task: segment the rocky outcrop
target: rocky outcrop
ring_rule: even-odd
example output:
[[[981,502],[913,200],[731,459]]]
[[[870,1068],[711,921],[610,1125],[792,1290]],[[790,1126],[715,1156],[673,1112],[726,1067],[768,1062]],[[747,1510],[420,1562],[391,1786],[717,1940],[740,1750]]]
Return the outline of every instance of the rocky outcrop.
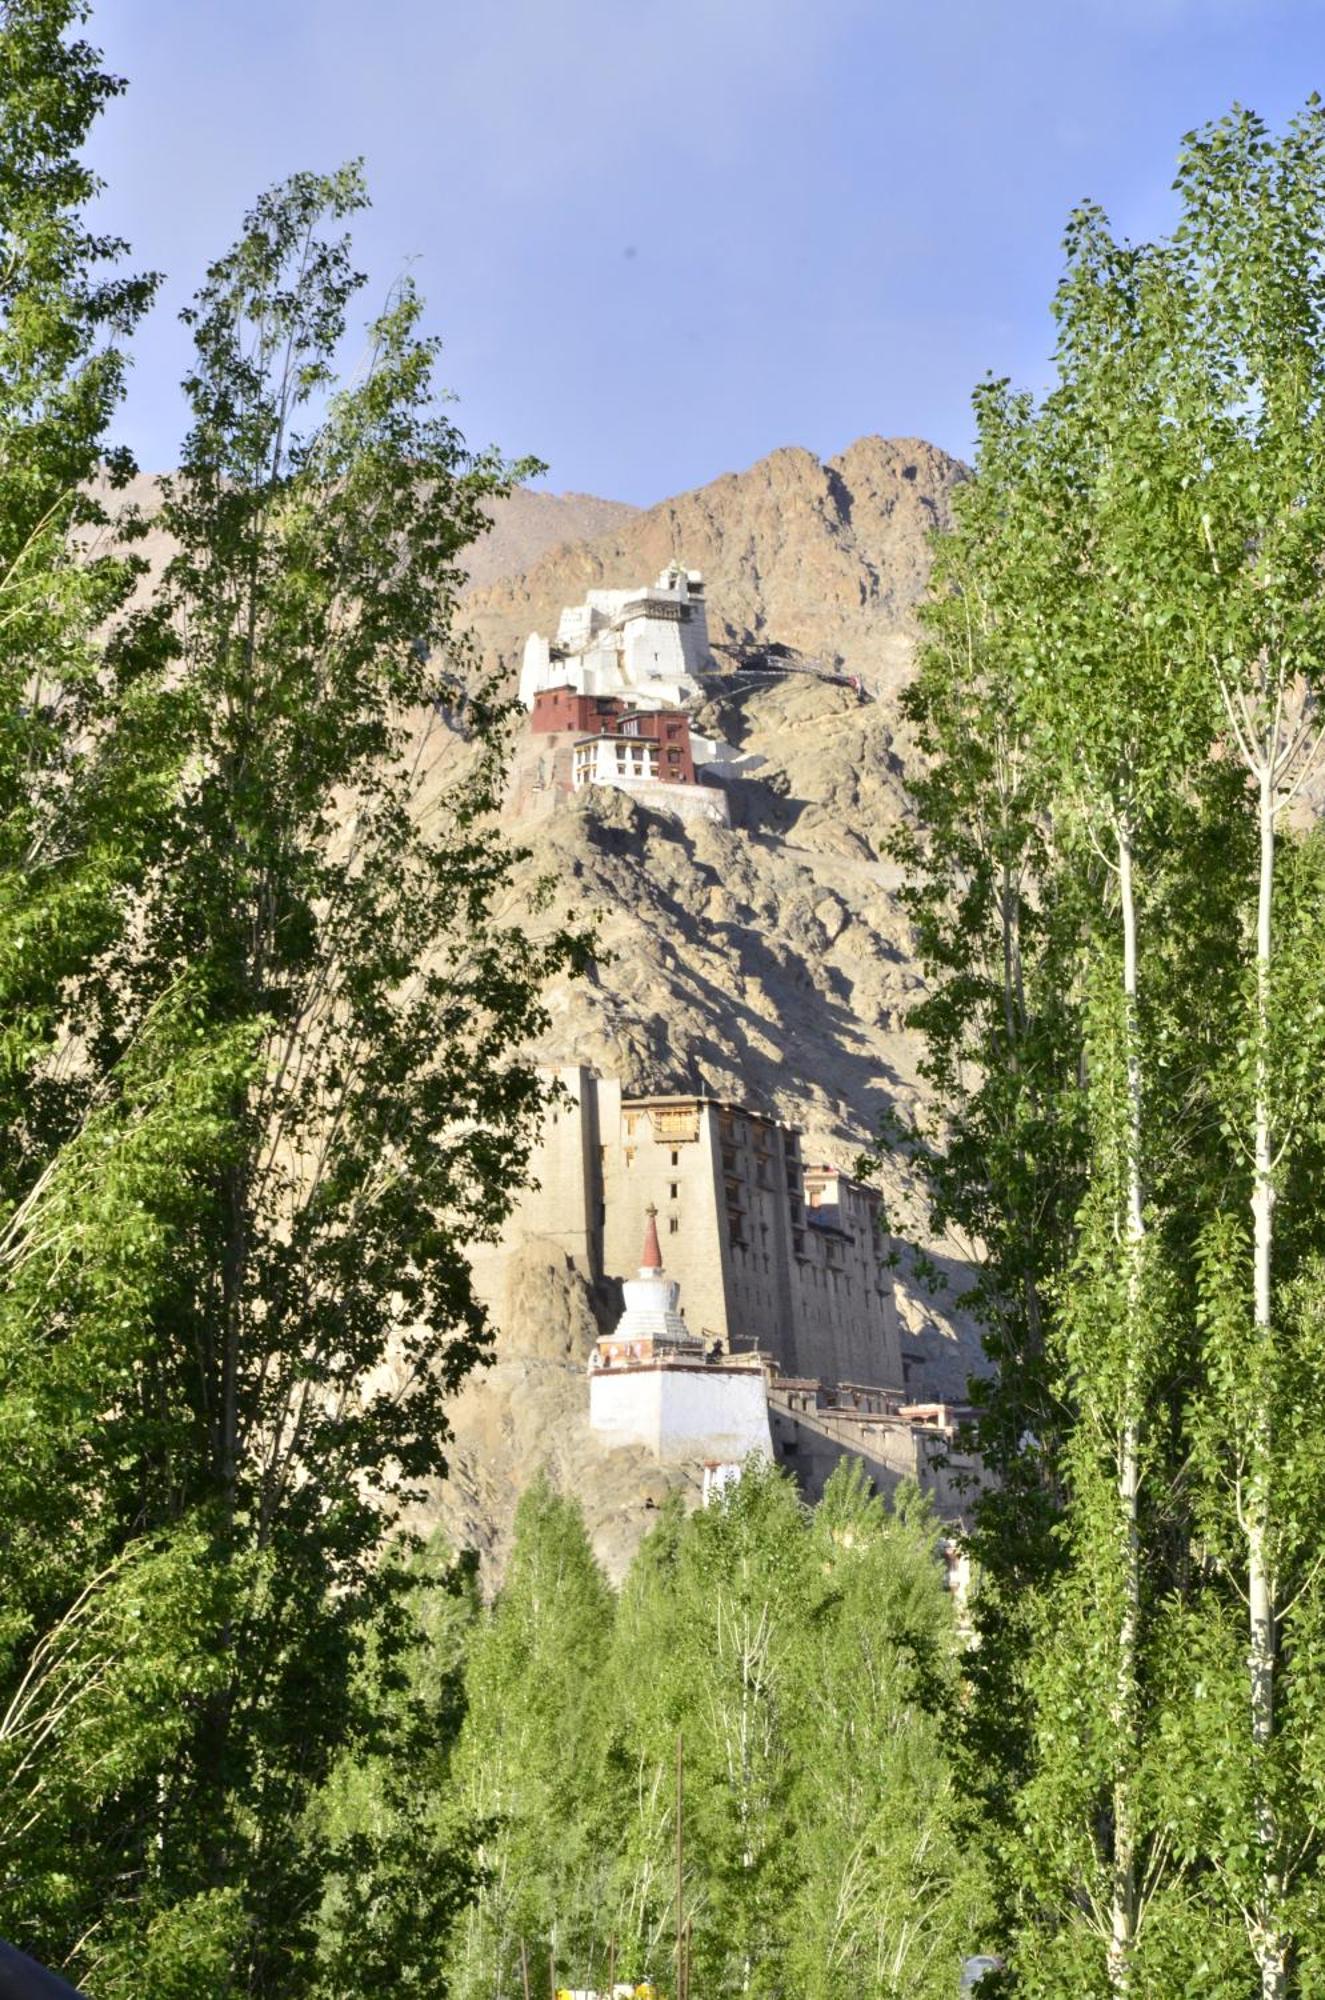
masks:
[[[562,604],[656,573],[674,555],[704,572],[717,667],[695,725],[742,753],[726,780],[733,824],[681,823],[611,790],[586,794],[513,828],[527,851],[521,882],[552,881],[553,900],[536,921],[592,920],[600,948],[590,977],[553,988],[540,1055],[551,1063],[588,1062],[639,1090],[702,1090],[746,1100],[806,1128],[805,1156],[850,1164],[889,1110],[919,1106],[918,1046],[906,1016],[921,989],[887,840],[908,810],[898,706],[915,645],[914,607],[926,584],[930,531],[942,522],[962,467],[927,444],[869,438],[824,465],[802,450],[779,451],[748,471],[642,513],[597,541],[544,554],[528,572],[473,591],[466,605],[489,661],[513,669],[529,628],[553,629]],[[518,1490],[540,1464],[583,1501],[598,1551],[615,1569],[676,1476],[631,1452],[604,1451],[588,1431],[581,1353],[608,1302],[591,1299],[552,1246],[531,1243],[508,1265],[494,1300],[498,1363],[471,1382],[456,1405],[453,1477],[435,1503],[452,1536],[478,1539],[496,1573]],[[926,1246],[952,1280],[947,1297],[911,1279],[905,1258],[897,1276],[904,1348],[927,1391],[959,1395],[980,1354],[971,1327],[953,1305],[964,1275],[950,1244]],[[886,1162],[880,1177],[892,1212],[923,1233],[921,1207],[900,1163]],[[866,694],[810,674],[745,671],[754,653],[795,666],[815,664],[861,678]]]
[[[526,571],[470,592],[466,614],[490,658],[513,665],[529,630],[553,631],[562,605],[581,602],[588,588],[617,586],[653,576],[675,557],[704,572],[711,636],[722,657],[734,663],[744,648],[780,645],[800,657],[864,674],[880,690],[894,690],[905,674],[913,609],[928,575],[929,535],[945,520],[951,491],[964,472],[958,461],[923,441],[866,437],[826,462],[797,447],[778,450],[748,469],[633,515],[599,538],[548,553]]]
[[[579,1498],[596,1554],[613,1580],[620,1582],[640,1541],[669,1492],[679,1492],[688,1506],[698,1503],[700,1488],[699,1472],[660,1466],[647,1451],[632,1447],[606,1450],[589,1429],[587,1383],[583,1364],[513,1352],[505,1342],[491,1366],[471,1375],[450,1408],[454,1438],[447,1450],[450,1473],[415,1521],[425,1530],[440,1523],[452,1547],[478,1550],[487,1588],[498,1582],[508,1552],[512,1520],[519,1496],[538,1470],[545,1471],[556,1488]]]

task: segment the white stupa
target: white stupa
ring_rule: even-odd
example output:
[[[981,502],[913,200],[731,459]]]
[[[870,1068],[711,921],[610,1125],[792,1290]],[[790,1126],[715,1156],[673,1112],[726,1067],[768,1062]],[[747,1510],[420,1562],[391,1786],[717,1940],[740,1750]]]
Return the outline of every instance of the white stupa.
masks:
[[[691,1335],[679,1307],[680,1284],[664,1273],[656,1221],[657,1209],[651,1203],[646,1211],[646,1225],[642,1258],[637,1277],[623,1283],[624,1309],[616,1328],[597,1342],[590,1368],[646,1361],[665,1354],[703,1357],[703,1343]]]
[[[679,1285],[664,1274],[654,1207],[649,1205],[639,1275],[623,1283],[624,1310],[613,1332],[598,1339],[590,1363],[590,1427],[608,1444],[644,1446],[660,1459],[692,1461],[695,1465],[737,1468],[752,1451],[772,1458],[765,1375],[759,1356],[706,1355],[704,1343],[690,1334],[679,1306]]]

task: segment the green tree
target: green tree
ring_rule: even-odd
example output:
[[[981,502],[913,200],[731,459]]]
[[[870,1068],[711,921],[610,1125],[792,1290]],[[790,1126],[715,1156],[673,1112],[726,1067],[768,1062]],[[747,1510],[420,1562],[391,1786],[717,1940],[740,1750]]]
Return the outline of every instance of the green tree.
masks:
[[[1321,479],[1325,433],[1325,113],[1315,97],[1277,140],[1257,116],[1241,110],[1185,141],[1177,183],[1184,209],[1175,240],[1183,281],[1173,419],[1202,443],[1191,543],[1205,559],[1200,599],[1202,667],[1223,711],[1228,756],[1244,769],[1254,794],[1257,840],[1243,1020],[1233,1030],[1241,1058],[1224,1091],[1225,1114],[1250,1165],[1248,1271],[1241,1284],[1209,1238],[1211,1361],[1226,1383],[1241,1378],[1217,1417],[1232,1434],[1204,1460],[1228,1488],[1226,1450],[1232,1448],[1248,1619],[1249,1804],[1254,1824],[1252,1867],[1241,1868],[1231,1847],[1221,1859],[1247,1922],[1266,2000],[1287,1993],[1294,1950],[1293,1884],[1320,1856],[1318,1832],[1304,1828],[1296,1801],[1297,1746],[1279,1745],[1284,1716],[1302,1710],[1292,1691],[1293,1655],[1280,1647],[1286,1604],[1298,1599],[1308,1553],[1297,1518],[1294,1489],[1302,1489],[1299,1454],[1316,1455],[1292,1418],[1303,1358],[1291,1299],[1302,1252],[1318,1254],[1319,1201],[1294,1172],[1303,1149],[1306,1078],[1318,1058],[1320,918],[1312,896],[1279,919],[1284,893],[1277,850],[1285,816],[1325,749],[1318,708],[1325,623],[1319,580],[1325,540]],[[1280,1196],[1296,1208],[1278,1248]]]
[[[130,564],[88,554],[103,513],[88,488],[103,468],[118,478],[132,469],[126,454],[112,451],[106,436],[122,391],[126,363],[122,344],[151,298],[154,280],[124,274],[125,244],[89,231],[84,212],[100,185],[77,157],[89,127],[121,84],[103,71],[97,52],[73,32],[88,12],[77,0],[29,0],[0,8],[0,197],[4,254],[0,267],[0,701],[5,719],[0,741],[0,1192],[9,1215],[81,1115],[86,1082],[58,1062],[77,979],[123,918],[125,885],[141,856],[143,821],[160,781],[145,720],[152,704],[123,655],[108,655],[95,635],[133,583]]]
[[[1106,1932],[1109,1988],[1131,1993],[1144,1892],[1157,1886],[1138,1791],[1151,1703],[1145,1685],[1146,1618],[1167,1583],[1155,1537],[1170,1472],[1163,1412],[1176,1352],[1155,1161],[1182,1129],[1152,1052],[1162,1040],[1162,997],[1147,974],[1162,964],[1138,933],[1153,887],[1213,735],[1187,642],[1180,510],[1172,505],[1183,465],[1165,422],[1163,371],[1172,317],[1170,265],[1161,251],[1114,246],[1093,210],[1081,211],[1069,225],[1067,272],[1056,299],[1058,380],[1033,422],[1026,483],[1017,493],[1015,555],[1023,606],[1005,605],[1020,657],[1019,699],[1046,767],[1046,789],[1060,842],[1081,847],[1076,870],[1095,896],[1081,905],[1088,922],[1078,966],[1091,1180],[1074,1223],[1075,1248],[1060,1296],[1061,1382],[1076,1413],[1065,1460],[1068,1595],[1085,1586],[1096,1644],[1076,1662],[1074,1697],[1086,1735],[1100,1746],[1094,1777],[1107,1811],[1080,1792],[1077,1810],[1097,1831],[1076,1853],[1087,1920]],[[1082,1705],[1089,1688],[1097,1708],[1087,1723]]]
[[[715,1503],[685,1518],[674,1502],[641,1547],[622,1590],[607,1675],[609,1826],[614,1862],[607,1908],[620,1973],[674,1985],[677,1935],[677,1749],[683,1750],[681,1918],[694,1991],[715,1994],[950,1993],[963,1950],[974,1949],[986,1915],[980,1860],[967,1850],[944,1718],[957,1695],[957,1631],[937,1556],[935,1526],[918,1503],[891,1512],[871,1496],[860,1468],[839,1470],[812,1516],[785,1475],[753,1461]]]
[[[512,469],[470,454],[433,399],[434,344],[419,335],[420,302],[406,286],[372,327],[366,360],[346,387],[333,372],[357,280],[345,241],[325,231],[363,204],[352,168],[326,179],[304,174],[259,202],[236,249],[214,267],[193,311],[192,429],[160,516],[175,545],[152,616],[127,622],[123,647],[156,658],[163,624],[174,640],[167,733],[179,776],[159,813],[131,924],[105,942],[87,980],[83,1044],[102,1089],[13,1226],[5,1318],[16,1340],[11,1405],[25,1427],[10,1477],[15,1543],[47,1548],[47,1574],[67,1607],[105,1570],[94,1596],[128,1589],[129,1551],[176,1574],[183,1615],[162,1629],[148,1679],[156,1705],[126,1712],[114,1778],[89,1761],[84,1813],[52,1820],[61,1864],[30,1896],[30,1935],[61,1957],[73,1941],[95,1991],[301,1991],[316,1978],[314,1920],[330,1860],[310,1831],[309,1806],[361,1714],[359,1656],[397,1579],[377,1561],[399,1503],[444,1470],[445,1395],[484,1352],[486,1323],[471,1290],[465,1246],[498,1226],[523,1171],[543,1097],[535,1070],[514,1053],[537,1030],[543,975],[566,954],[496,920],[512,858],[490,825],[504,717],[451,631],[461,547],[484,527],[483,499],[504,489]],[[72,1630],[91,1690],[119,1665],[103,1619],[83,1617]],[[80,1760],[76,1732],[44,1733],[40,1753]],[[49,1563],[53,1529],[69,1540],[70,1567]]]
[[[87,1049],[97,1013],[90,987],[96,961],[123,933],[176,768],[160,683],[161,648],[107,644],[103,632],[133,587],[134,565],[101,547],[104,510],[94,495],[132,470],[107,439],[126,370],[123,343],[152,296],[154,280],[124,271],[125,245],[89,228],[85,213],[99,185],[78,154],[99,111],[122,87],[78,32],[88,12],[77,0],[27,0],[0,8],[0,531],[0,1057],[0,1793],[0,1870],[6,1930],[42,1942],[52,1910],[72,1911],[70,1937],[83,1927],[65,1836],[123,1778],[135,1730],[146,1762],[162,1749],[163,1712],[148,1663],[157,1645],[193,1616],[177,1558],[148,1548],[137,1565],[61,1485],[61,1474],[89,1450],[90,1430],[121,1391],[124,1377],[104,1344],[74,1360],[60,1342],[59,1299],[32,1287],[26,1262],[34,1210],[46,1201],[65,1146],[82,1144],[108,1087]],[[96,1204],[78,1216],[66,1205],[60,1225],[65,1250]]]
[[[678,1497],[667,1503],[614,1600],[592,1558],[578,1508],[538,1481],[521,1499],[510,1569],[490,1615],[471,1630],[464,1671],[466,1715],[453,1767],[457,1808],[481,1828],[479,1896],[457,1931],[449,1989],[463,1996],[520,1995],[525,1968],[536,1992],[551,1957],[568,1983],[619,1978],[677,1991],[679,1937],[694,1993],[825,1996],[853,1988],[893,1996],[950,1993],[962,1954],[981,1942],[990,1913],[981,1858],[967,1838],[949,1737],[959,1690],[957,1626],[937,1558],[935,1523],[914,1494],[886,1510],[857,1468],[838,1472],[813,1516],[785,1475],[756,1460],[714,1502],[687,1516]]]
[[[995,1780],[1002,1875],[1024,1991],[1094,1990],[1105,1968],[1112,1988],[1245,1992],[1249,1950],[1263,1994],[1283,1994],[1316,1958],[1319,1752],[1311,1725],[1317,1580],[1300,1526],[1320,1502],[1320,1455],[1299,1414],[1322,1380],[1314,1301],[1321,1211],[1313,1185],[1319,1136],[1304,1082],[1317,1060],[1322,964],[1314,845],[1285,841],[1284,815],[1313,755],[1319,597],[1320,110],[1314,103],[1278,142],[1244,113],[1187,140],[1179,180],[1183,219],[1167,244],[1120,247],[1092,209],[1074,219],[1059,304],[1059,379],[1042,406],[986,390],[977,489],[942,573],[953,589],[934,614],[942,635],[963,616],[982,633],[979,660],[1006,661],[1007,730],[1028,746],[1039,835],[1024,901],[1045,919],[1069,909],[1078,926],[1052,970],[1079,1039],[1085,1187],[1074,1211],[1058,1210],[1043,1343],[1053,1471],[1062,1507],[1015,1621],[1001,1607],[1026,1541],[998,1499],[983,1504],[977,1535],[992,1583],[994,1646],[976,1653],[973,1749],[995,1741],[978,1716],[1004,1697],[1013,1783]],[[954,1094],[953,1142],[935,1168],[942,1201],[964,1146],[990,1165],[996,1269],[1022,1186],[969,1110],[1008,1074],[983,996],[952,981],[925,1023],[945,1062],[969,1033],[978,1082]],[[961,676],[929,664],[930,735],[957,739]],[[1001,793],[968,753],[981,827],[997,824]],[[933,866],[919,893],[939,910],[962,877]]]
[[[938,1527],[915,1493],[902,1493],[893,1511],[871,1496],[860,1464],[843,1462],[832,1475],[811,1525],[815,1596],[797,1648],[794,1740],[797,1771],[792,1825],[799,1880],[786,1922],[786,1989],[815,2000],[852,1992],[949,2000],[962,1958],[977,1949],[988,1917],[979,1851],[967,1845],[953,1762],[947,1748],[958,1692],[958,1634],[936,1549]]]
[[[1079,1710],[1089,1686],[1095,1761],[1072,1763],[1074,1842],[1041,1796],[1063,1864],[1055,1897],[1062,1922],[1103,1932],[1112,1989],[1129,1990],[1138,1921],[1136,1776],[1144,1711],[1142,1628],[1153,1564],[1142,1485],[1156,1470],[1146,1428],[1168,1365],[1160,1246],[1151,1241],[1152,1159],[1172,1135],[1171,1107],[1144,1084],[1154,1026],[1141,1011],[1137,865],[1155,870],[1198,731],[1182,724],[1182,687],[1157,661],[1165,620],[1151,616],[1153,532],[1133,522],[1135,491],[1158,483],[1155,411],[1120,385],[1152,273],[1145,259],[1114,272],[1118,302],[1100,280],[1098,236],[1088,216],[1073,231],[1069,275],[1060,293],[1060,381],[1042,409],[992,383],[977,396],[981,452],[941,559],[924,663],[909,704],[933,761],[920,781],[936,825],[910,841],[911,907],[936,990],[919,1015],[947,1131],[923,1154],[940,1226],[959,1225],[984,1265],[972,1302],[985,1316],[1004,1377],[987,1395],[978,1440],[1004,1487],[984,1502],[974,1544],[986,1571],[971,1739],[977,1771],[992,1751],[1001,1769],[978,1784],[1008,1828],[1016,1786],[1050,1779],[1036,1735],[1049,1690],[1026,1671],[1036,1649],[1058,1664],[1053,1617],[1035,1630],[1035,1604],[1060,1589],[1089,1595],[1096,1633],[1113,1632],[1073,1691]]]
[[[465,1661],[481,1611],[475,1555],[452,1561],[435,1535],[423,1551],[398,1550],[388,1559],[403,1564],[407,1590],[387,1596],[359,1667],[360,1717],[355,1739],[344,1747],[312,1812],[328,1855],[328,1883],[318,1927],[318,1994],[329,2000],[364,2000],[387,1989],[404,1994],[435,1995],[444,1990],[456,1924],[480,1887],[475,1852],[482,1828],[467,1823],[457,1807],[452,1765],[463,1719]]]
[[[482,1888],[458,1935],[451,1988],[463,2000],[519,1992],[522,1952],[541,1983],[551,1958],[571,1982],[584,1983],[595,1958],[606,1971],[602,1916],[609,1843],[617,1831],[605,1813],[603,1750],[606,1735],[605,1666],[612,1642],[615,1599],[591,1551],[578,1503],[555,1494],[542,1475],[520,1497],[506,1582],[470,1646],[465,1673],[466,1716],[453,1767],[459,1804],[484,1831],[477,1852]]]
[[[1061,1459],[1070,1418],[1056,1379],[1056,1299],[1073,1257],[1074,1220],[1085,1184],[1088,1135],[1079,1081],[1084,1066],[1078,954],[1090,896],[1054,831],[1050,771],[1027,708],[1015,615],[1025,603],[1018,555],[1024,535],[1010,532],[1019,497],[1033,489],[1027,460],[1035,433],[1028,401],[991,382],[976,393],[980,446],[975,476],[958,489],[955,532],[939,538],[916,675],[902,700],[920,755],[908,778],[917,812],[892,843],[904,871],[902,894],[928,990],[910,1018],[922,1036],[921,1066],[936,1113],[913,1129],[885,1131],[883,1144],[901,1144],[922,1173],[934,1229],[963,1248],[976,1275],[963,1301],[979,1320],[991,1374],[973,1386],[980,1411],[974,1440],[997,1481],[976,1510],[969,1543],[982,1580],[974,1611],[980,1639],[966,1666],[973,1694],[962,1729],[983,1831],[1015,1824],[1018,1792],[1031,1768],[1031,1714],[1024,1670],[1037,1594],[1063,1565]]]
[[[127,366],[122,344],[150,300],[155,280],[123,272],[126,244],[89,231],[84,212],[100,186],[78,155],[99,110],[123,87],[76,31],[88,11],[78,0],[26,0],[0,7],[0,443],[0,705],[5,719],[0,739],[0,1193],[7,1216],[41,1173],[55,1146],[76,1125],[85,1093],[55,1058],[64,1040],[73,984],[122,918],[124,881],[132,876],[156,769],[138,711],[149,704],[123,656],[107,657],[95,634],[133,582],[129,564],[86,551],[102,513],[87,487],[104,468],[119,478],[132,466],[106,442]]]
[[[684,1737],[685,1899],[694,1990],[714,1995],[775,1993],[781,1989],[786,1909],[797,1874],[790,1813],[794,1770],[794,1642],[811,1600],[806,1512],[788,1476],[755,1458],[707,1509],[691,1517],[680,1545],[676,1579],[677,1617],[668,1680],[680,1696],[675,1722]],[[652,1747],[653,1764],[671,1771],[675,1752],[675,1733]]]
[[[605,1908],[608,1939],[616,1942],[616,1963],[622,1977],[673,1984],[676,1941],[676,1769],[678,1736],[684,1740],[694,1688],[685,1664],[684,1627],[689,1614],[680,1587],[681,1551],[690,1532],[679,1496],[671,1496],[637,1552],[622,1588],[614,1623],[612,1648],[600,1679],[606,1726],[605,1770],[610,1802],[613,1866]]]

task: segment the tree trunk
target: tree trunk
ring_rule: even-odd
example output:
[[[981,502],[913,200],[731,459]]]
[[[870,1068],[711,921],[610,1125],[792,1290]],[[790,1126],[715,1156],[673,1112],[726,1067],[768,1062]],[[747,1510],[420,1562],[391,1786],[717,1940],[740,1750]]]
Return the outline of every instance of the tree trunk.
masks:
[[[1277,1606],[1271,1537],[1270,1464],[1272,1429],[1268,1397],[1261,1396],[1253,1418],[1247,1512],[1250,1720],[1256,1771],[1256,1837],[1260,1852],[1260,1896],[1252,1942],[1261,1973],[1261,2000],[1282,2000],[1287,1991],[1287,1941],[1281,1929],[1281,1886],[1277,1858],[1277,1827],[1273,1804],[1263,1791],[1259,1765],[1274,1739]],[[1257,922],[1253,1218],[1253,1304],[1257,1345],[1263,1352],[1271,1337],[1273,1218],[1271,1083],[1269,1068],[1270,987],[1273,942],[1272,923],[1276,818],[1274,783],[1276,741],[1267,744],[1259,776],[1260,865]]]
[[[1113,1790],[1113,1853],[1108,1972],[1111,1989],[1122,2000],[1132,1993],[1132,1970],[1136,1931],[1135,1830],[1131,1770],[1137,1708],[1136,1673],[1140,1606],[1138,1369],[1136,1352],[1142,1279],[1141,1256],[1145,1233],[1141,1159],[1141,1067],[1138,1043],[1136,922],[1130,832],[1123,826],[1118,834],[1118,861],[1124,947],[1124,1025],[1126,1088],[1126,1200],[1125,1239],[1128,1323],[1116,1476],[1123,1572],[1114,1714],[1118,1759]]]

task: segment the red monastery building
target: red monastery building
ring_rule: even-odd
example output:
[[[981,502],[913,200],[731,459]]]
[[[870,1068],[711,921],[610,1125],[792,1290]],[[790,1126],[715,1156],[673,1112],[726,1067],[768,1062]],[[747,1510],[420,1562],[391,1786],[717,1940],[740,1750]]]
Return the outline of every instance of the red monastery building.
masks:
[[[697,774],[689,714],[677,709],[638,706],[626,696],[586,694],[566,684],[538,691],[531,704],[526,742],[530,754],[517,759],[515,804],[519,814],[598,785],[627,791],[646,803],[685,819],[706,818],[729,822],[729,804],[722,788],[704,784]]]
[[[581,694],[566,686],[543,691],[536,695],[530,719],[531,734],[567,733],[577,738],[576,748],[599,743],[649,744],[655,747],[646,754],[650,776],[664,783],[696,783],[688,714],[676,710],[636,709],[625,699]],[[576,757],[582,768],[589,760]]]

